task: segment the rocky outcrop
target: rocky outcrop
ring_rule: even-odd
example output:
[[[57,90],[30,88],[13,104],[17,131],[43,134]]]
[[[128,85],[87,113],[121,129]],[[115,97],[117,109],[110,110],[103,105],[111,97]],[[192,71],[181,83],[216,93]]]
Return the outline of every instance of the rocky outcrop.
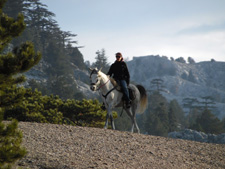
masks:
[[[168,133],[168,136],[171,138],[183,139],[188,140],[196,141],[201,142],[210,143],[225,144],[225,133],[218,135],[212,134],[208,134],[189,129],[185,129],[185,130],[178,132],[175,131],[173,132]]]

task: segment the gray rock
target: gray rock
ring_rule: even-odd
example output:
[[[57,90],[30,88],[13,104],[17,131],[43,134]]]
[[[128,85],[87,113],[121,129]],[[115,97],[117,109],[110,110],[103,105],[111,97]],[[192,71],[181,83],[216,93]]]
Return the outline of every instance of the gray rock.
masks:
[[[176,131],[168,133],[168,137],[173,138],[189,140],[201,142],[214,143],[221,144],[225,144],[225,133],[218,135],[212,134],[208,134],[189,129],[185,129],[185,130],[178,132]]]
[[[195,131],[194,133],[194,137],[196,141],[197,140],[201,142],[207,142],[208,136],[204,133],[203,132],[199,132]]]

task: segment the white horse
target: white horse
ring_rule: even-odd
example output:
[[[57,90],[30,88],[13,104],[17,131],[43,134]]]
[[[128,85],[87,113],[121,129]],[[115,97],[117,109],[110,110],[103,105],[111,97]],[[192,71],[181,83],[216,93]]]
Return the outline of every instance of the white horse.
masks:
[[[125,105],[124,107],[124,102],[122,98],[123,97],[123,93],[122,92],[117,90],[115,86],[112,83],[109,76],[108,76],[96,68],[95,69],[91,69],[90,78],[91,81],[90,88],[93,91],[99,91],[100,94],[102,98],[107,111],[107,114],[104,128],[107,129],[108,127],[108,119],[110,118],[112,128],[114,131],[115,127],[114,122],[112,114],[112,109],[116,107],[123,107],[127,113],[130,117],[132,122],[132,125],[131,132],[135,131],[133,130],[135,126],[139,134],[141,132],[140,131],[136,121],[136,113],[143,113],[145,110],[148,104],[147,93],[143,86],[130,84],[129,87],[132,91],[134,96],[131,103],[131,107],[127,109]]]

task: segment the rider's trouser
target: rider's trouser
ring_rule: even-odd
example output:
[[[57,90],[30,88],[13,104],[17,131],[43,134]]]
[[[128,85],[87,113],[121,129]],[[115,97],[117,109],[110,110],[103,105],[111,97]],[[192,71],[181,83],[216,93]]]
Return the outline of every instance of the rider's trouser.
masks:
[[[119,84],[122,88],[123,92],[125,96],[125,99],[128,103],[130,101],[128,88],[127,87],[127,82],[124,80],[117,80],[117,84],[118,82]]]

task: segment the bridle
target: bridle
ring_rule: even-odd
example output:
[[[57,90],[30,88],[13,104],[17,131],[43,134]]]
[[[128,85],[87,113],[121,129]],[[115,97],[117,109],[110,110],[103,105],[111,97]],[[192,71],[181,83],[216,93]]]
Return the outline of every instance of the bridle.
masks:
[[[108,79],[107,82],[106,82],[99,87],[98,87],[97,91],[98,90],[104,86],[108,83],[110,79]]]
[[[91,86],[96,86],[97,88],[96,91],[100,90],[101,88],[107,84],[110,80],[108,77],[108,80],[103,84],[98,87],[97,86],[97,84],[99,80],[98,78],[96,83],[91,83]],[[91,79],[92,74],[98,74],[98,73],[95,69],[91,72],[90,77]],[[100,83],[99,82],[99,84],[100,84]]]
[[[99,90],[108,83],[110,79],[108,79],[107,82],[106,82],[98,87],[96,90],[98,91]],[[95,85],[96,87],[96,83],[91,83],[91,85]]]
[[[91,83],[91,86],[96,86],[97,89],[95,90],[98,91],[99,90],[107,84],[110,80],[110,78],[108,78],[108,80],[103,84],[99,86],[97,86],[97,84],[99,81],[99,79],[97,79],[96,83]],[[106,101],[107,96],[114,90],[118,87],[116,86],[115,86],[104,95],[103,93],[102,95],[105,99]],[[95,69],[91,72],[90,77],[90,79],[93,74],[98,74],[98,73]]]

